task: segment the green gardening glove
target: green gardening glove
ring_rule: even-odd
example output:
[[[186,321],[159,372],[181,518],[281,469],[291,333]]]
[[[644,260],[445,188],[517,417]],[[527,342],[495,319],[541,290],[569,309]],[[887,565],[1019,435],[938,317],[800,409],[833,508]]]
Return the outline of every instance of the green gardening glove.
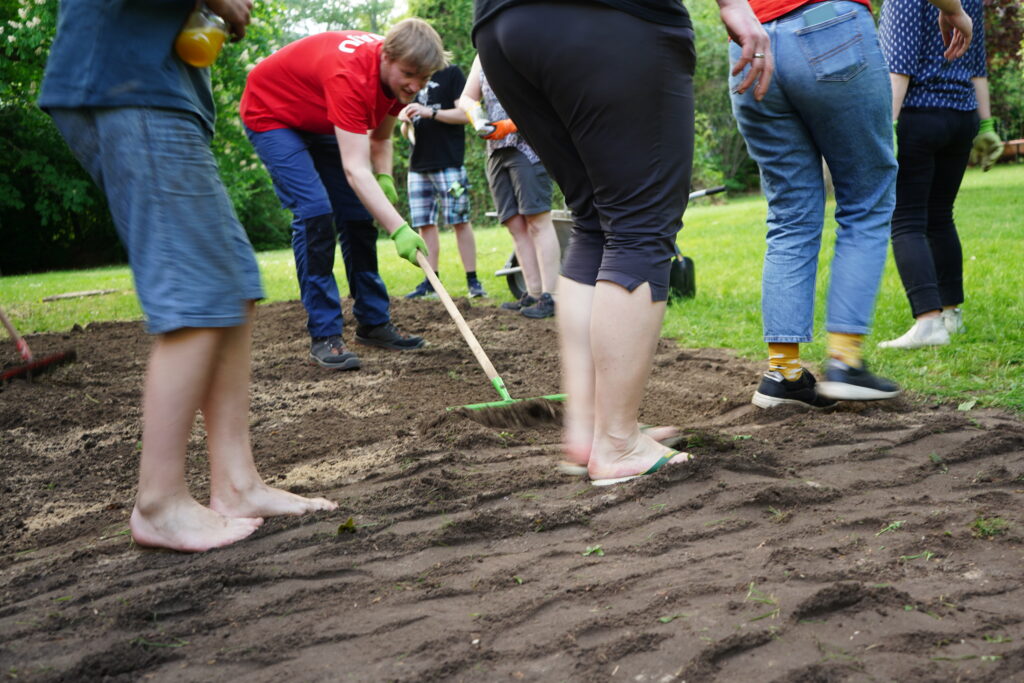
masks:
[[[974,139],[969,161],[974,165],[980,165],[983,171],[988,171],[1000,157],[1004,149],[1004,145],[994,127],[994,118],[987,118],[980,121],[978,133]]]
[[[375,176],[381,188],[389,202],[394,205],[398,203],[398,195],[393,178],[390,174],[384,173],[377,173]]]
[[[416,251],[422,251],[425,256],[429,256],[427,245],[423,240],[416,232],[412,230],[408,223],[404,223],[390,235],[390,239],[394,241],[397,254],[411,263],[418,266],[416,255]]]
[[[898,158],[898,139],[897,135],[898,125],[898,120],[893,120],[893,138],[894,156]]]

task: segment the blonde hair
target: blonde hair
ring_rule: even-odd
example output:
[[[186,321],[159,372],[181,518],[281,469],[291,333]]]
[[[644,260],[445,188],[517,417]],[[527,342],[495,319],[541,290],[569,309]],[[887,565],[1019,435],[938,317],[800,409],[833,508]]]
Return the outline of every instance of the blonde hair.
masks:
[[[444,68],[449,64],[450,54],[444,50],[442,39],[433,27],[422,19],[413,17],[402,20],[393,26],[386,35],[383,47],[384,54],[393,62],[404,62],[424,72],[434,73]]]

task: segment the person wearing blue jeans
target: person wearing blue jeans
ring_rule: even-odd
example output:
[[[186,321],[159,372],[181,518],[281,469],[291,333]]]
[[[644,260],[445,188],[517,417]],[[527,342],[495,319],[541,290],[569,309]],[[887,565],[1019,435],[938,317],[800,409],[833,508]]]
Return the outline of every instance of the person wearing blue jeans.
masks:
[[[275,190],[284,207],[293,213],[292,242],[301,299],[307,312],[307,329],[313,341],[341,337],[343,329],[343,316],[338,286],[333,272],[336,240],[340,243],[350,293],[353,299],[353,314],[358,323],[356,339],[363,342],[362,333],[391,323],[388,291],[378,272],[376,243],[377,233],[371,214],[364,207],[346,180],[337,141],[333,135],[311,133],[285,128],[258,133],[246,128],[246,132],[257,153],[271,174]],[[357,369],[361,363],[354,353],[348,350],[319,359],[315,351],[312,357],[320,366],[336,369]],[[396,334],[390,343],[392,349],[420,348],[424,343],[422,337]]]
[[[825,408],[840,400],[871,400],[895,397],[901,389],[894,383],[869,372],[862,358],[861,343],[868,332],[885,262],[897,173],[891,122],[891,96],[887,66],[878,44],[874,21],[867,1],[835,0],[818,4],[787,0],[762,0],[750,3],[770,36],[776,71],[772,86],[761,101],[733,94],[733,112],[752,158],[760,167],[762,188],[768,201],[767,242],[762,281],[762,307],[764,338],[769,345],[769,366],[752,400],[764,409],[789,402]],[[799,362],[799,344],[812,341],[817,263],[824,223],[825,193],[822,157],[832,172],[838,228],[828,293],[826,321],[828,356],[821,384]],[[729,80],[733,92],[743,77],[742,71]],[[741,54],[735,44],[729,50],[734,64]]]

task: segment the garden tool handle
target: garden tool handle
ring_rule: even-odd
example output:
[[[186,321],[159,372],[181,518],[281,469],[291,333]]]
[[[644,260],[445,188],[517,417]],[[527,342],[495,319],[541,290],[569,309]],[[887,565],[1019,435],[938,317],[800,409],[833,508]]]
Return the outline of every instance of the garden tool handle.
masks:
[[[27,343],[19,334],[5,314],[0,308],[0,320],[3,324],[11,338],[14,342],[22,358],[27,362],[31,362],[33,358],[32,353]]]
[[[429,263],[422,251],[417,250],[416,254],[418,263],[423,270],[427,278],[440,298],[443,304],[469,346],[476,359],[492,384],[500,379],[496,370],[468,325]]]

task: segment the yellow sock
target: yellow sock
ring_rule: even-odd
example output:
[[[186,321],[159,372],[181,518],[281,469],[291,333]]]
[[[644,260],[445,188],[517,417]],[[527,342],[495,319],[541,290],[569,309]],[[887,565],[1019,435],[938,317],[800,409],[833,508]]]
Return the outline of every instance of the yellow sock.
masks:
[[[828,332],[827,341],[828,355],[839,360],[852,368],[860,368],[862,365],[862,358],[861,347],[864,335]]]
[[[799,343],[769,343],[769,370],[779,372],[788,381],[793,381],[800,378],[803,369],[800,363]]]

